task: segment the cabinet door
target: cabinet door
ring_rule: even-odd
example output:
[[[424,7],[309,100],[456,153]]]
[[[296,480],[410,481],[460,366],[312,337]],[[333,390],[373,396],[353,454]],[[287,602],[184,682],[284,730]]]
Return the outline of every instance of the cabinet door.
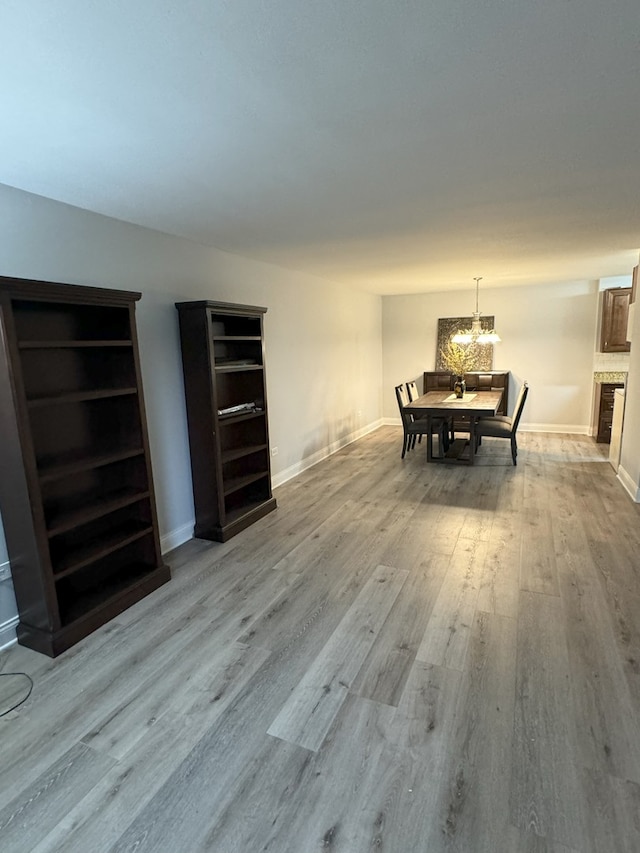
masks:
[[[601,352],[630,352],[630,343],[627,339],[627,324],[632,288],[614,288],[603,291],[603,309],[601,333]]]
[[[615,389],[623,386],[618,383],[602,383],[600,391],[597,437],[597,442],[610,444],[611,438]]]

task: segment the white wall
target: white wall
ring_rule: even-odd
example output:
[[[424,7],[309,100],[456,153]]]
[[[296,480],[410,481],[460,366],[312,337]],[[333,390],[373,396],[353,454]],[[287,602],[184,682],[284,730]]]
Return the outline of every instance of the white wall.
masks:
[[[0,275],[142,291],[137,311],[141,361],[161,538],[165,550],[192,536],[193,512],[187,431],[175,300],[208,299],[267,306],[265,329],[270,438],[279,451],[273,462],[274,483],[280,482],[378,422],[381,414],[381,297],[339,287],[328,282],[247,259],[94,214],[0,185]],[[0,621],[3,592],[0,588]]]
[[[579,281],[530,287],[486,288],[480,290],[480,307],[484,314],[495,316],[495,328],[503,341],[494,348],[494,370],[511,370],[510,402],[514,402],[517,389],[523,380],[529,380],[530,390],[522,421],[523,428],[573,432],[588,432],[593,382],[592,366],[598,295],[598,281]],[[419,379],[418,387],[422,389],[422,372],[435,369],[438,318],[470,316],[475,306],[475,289],[453,293],[430,293],[407,296],[384,296],[382,305],[383,376],[384,380],[383,413],[385,418],[398,418],[398,409],[393,390],[394,386],[412,379]]]

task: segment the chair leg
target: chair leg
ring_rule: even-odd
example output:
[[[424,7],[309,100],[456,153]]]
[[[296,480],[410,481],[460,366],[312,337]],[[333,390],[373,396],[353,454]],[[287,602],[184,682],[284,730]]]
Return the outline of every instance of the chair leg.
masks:
[[[407,433],[405,432],[403,436],[403,445],[402,450],[401,459],[404,459],[406,453],[408,441],[409,437]]]
[[[513,463],[514,467],[517,463],[516,459],[517,455],[517,448],[516,439],[515,435],[512,435],[511,440],[511,450]]]
[[[449,430],[446,421],[441,428],[439,437],[444,453],[448,451],[450,445],[449,438]]]

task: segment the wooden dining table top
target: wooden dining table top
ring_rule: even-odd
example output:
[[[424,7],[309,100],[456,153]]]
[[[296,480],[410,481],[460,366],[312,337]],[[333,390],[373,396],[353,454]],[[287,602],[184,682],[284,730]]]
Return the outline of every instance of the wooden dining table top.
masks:
[[[414,415],[427,414],[448,414],[457,413],[471,416],[476,415],[495,415],[502,398],[503,390],[477,391],[465,392],[463,398],[456,398],[454,392],[447,390],[442,391],[431,391],[424,394],[404,407],[406,411]]]

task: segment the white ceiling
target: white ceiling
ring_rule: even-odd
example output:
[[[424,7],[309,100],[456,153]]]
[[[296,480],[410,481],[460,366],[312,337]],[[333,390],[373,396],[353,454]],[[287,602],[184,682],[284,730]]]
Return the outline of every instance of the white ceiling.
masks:
[[[635,0],[164,0],[4,0],[0,5],[0,182],[93,211],[383,294],[472,287],[474,275],[483,275],[483,287],[625,274],[637,263],[640,232],[640,2]]]

